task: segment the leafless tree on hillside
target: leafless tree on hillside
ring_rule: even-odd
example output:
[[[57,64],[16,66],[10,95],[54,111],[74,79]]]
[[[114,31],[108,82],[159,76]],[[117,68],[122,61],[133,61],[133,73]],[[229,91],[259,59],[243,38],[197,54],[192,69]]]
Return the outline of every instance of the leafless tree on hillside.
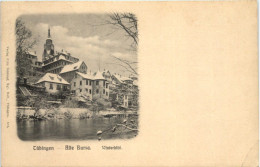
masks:
[[[35,39],[32,39],[32,32],[26,27],[24,22],[20,19],[18,18],[16,21],[15,27],[16,35],[16,60],[17,66],[16,68],[17,74],[19,77],[23,77],[27,75],[29,70],[31,69],[31,63],[27,56],[28,52],[32,49],[37,42]]]

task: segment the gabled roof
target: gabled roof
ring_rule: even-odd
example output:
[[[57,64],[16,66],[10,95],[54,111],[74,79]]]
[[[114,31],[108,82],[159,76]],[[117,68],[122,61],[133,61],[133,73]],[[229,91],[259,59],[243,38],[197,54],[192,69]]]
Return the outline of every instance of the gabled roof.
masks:
[[[77,72],[77,74],[83,77],[83,78],[93,80],[93,76],[88,74],[80,73],[82,72]]]
[[[83,63],[85,62],[82,61],[80,61],[78,62],[64,66],[60,73],[64,73],[72,71],[78,70],[82,64]]]
[[[50,82],[62,84],[69,84],[67,81],[57,74],[50,73],[46,73],[38,82],[35,83],[37,84],[43,82]]]
[[[122,82],[122,80],[121,80],[119,75],[113,74],[112,76],[116,78],[121,84]]]
[[[95,74],[93,79],[96,80],[106,80],[103,76],[101,72],[99,71],[97,71],[96,74]]]
[[[27,54],[31,54],[29,55],[36,57],[38,56],[34,53],[36,52],[28,51]]]
[[[133,80],[127,77],[121,76],[117,74],[113,74],[114,77],[121,83],[123,83],[125,81],[133,81]]]
[[[122,81],[126,81],[129,80],[127,81],[131,80],[131,81],[133,80],[127,77],[124,77],[124,76],[120,78]]]

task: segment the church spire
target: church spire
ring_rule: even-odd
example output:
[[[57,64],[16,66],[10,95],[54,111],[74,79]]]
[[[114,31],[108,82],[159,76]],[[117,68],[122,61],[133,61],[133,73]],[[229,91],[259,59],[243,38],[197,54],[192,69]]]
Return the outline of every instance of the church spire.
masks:
[[[48,28],[48,38],[51,38],[50,31],[50,25]]]

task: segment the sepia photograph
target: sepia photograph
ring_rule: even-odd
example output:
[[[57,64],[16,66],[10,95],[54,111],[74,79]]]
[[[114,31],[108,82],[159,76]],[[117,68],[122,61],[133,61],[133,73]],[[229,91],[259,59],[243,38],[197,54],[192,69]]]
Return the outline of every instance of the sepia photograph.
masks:
[[[252,167],[259,166],[259,71],[258,22],[257,1],[219,1],[147,2],[135,1],[129,2],[107,1],[67,1],[1,2],[1,132],[1,165],[5,167],[22,166],[22,167],[53,166],[63,167],[72,166],[118,167],[127,166],[142,167],[181,166]]]
[[[16,89],[17,111],[17,129],[18,137],[22,140],[28,141],[47,140],[78,140],[129,139],[137,136],[138,132],[139,101],[138,100],[139,93],[138,84],[138,61],[137,57],[138,41],[138,36],[137,17],[132,13],[105,13],[103,14],[76,14],[22,15],[17,18],[15,27],[16,35],[16,66],[17,78]]]

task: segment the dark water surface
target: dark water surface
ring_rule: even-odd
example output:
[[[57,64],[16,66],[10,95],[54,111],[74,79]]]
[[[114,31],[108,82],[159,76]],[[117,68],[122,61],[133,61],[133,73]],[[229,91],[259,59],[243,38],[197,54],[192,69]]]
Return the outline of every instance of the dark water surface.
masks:
[[[96,140],[98,139],[97,135],[97,131],[101,130],[103,131],[112,127],[118,123],[121,123],[124,118],[113,117],[113,118],[78,119],[58,119],[38,121],[34,120],[17,120],[17,129],[18,135],[21,140],[29,141],[36,140],[84,140],[91,139]],[[127,139],[132,138],[137,134],[134,132],[114,133],[110,131],[102,133],[102,139]]]

